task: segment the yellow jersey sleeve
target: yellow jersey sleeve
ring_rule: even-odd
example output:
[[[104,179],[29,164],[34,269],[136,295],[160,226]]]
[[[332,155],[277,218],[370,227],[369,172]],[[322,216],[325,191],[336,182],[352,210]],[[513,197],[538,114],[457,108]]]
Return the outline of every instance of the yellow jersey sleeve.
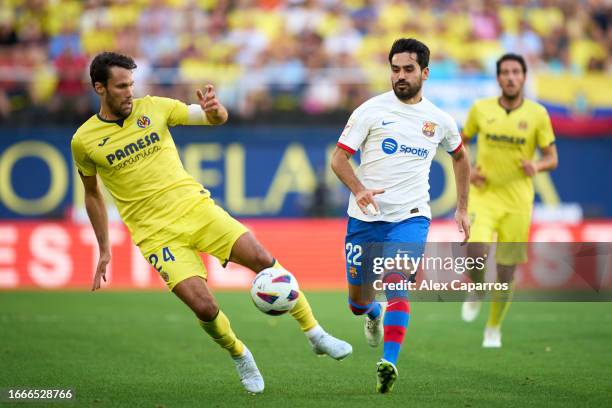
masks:
[[[73,159],[77,168],[82,175],[87,176],[92,176],[96,174],[96,168],[95,164],[89,156],[82,141],[75,135],[72,139],[71,143],[71,147]]]
[[[462,136],[468,140],[473,138],[475,134],[479,131],[478,122],[478,116],[477,105],[473,104],[469,111],[468,116],[462,131]]]
[[[536,128],[536,139],[538,147],[543,148],[547,147],[552,144],[555,140],[554,132],[552,126],[550,118],[544,107],[540,116],[540,120]]]
[[[164,112],[167,116],[167,125],[172,127],[179,125],[188,125],[188,106],[184,103],[178,100],[169,98],[161,97],[152,97],[152,100],[157,109],[161,112]]]

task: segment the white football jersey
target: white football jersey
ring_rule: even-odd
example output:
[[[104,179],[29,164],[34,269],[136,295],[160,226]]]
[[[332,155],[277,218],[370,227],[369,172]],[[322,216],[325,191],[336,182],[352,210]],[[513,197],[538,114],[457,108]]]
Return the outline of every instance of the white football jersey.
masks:
[[[404,104],[390,91],[370,99],[357,108],[351,116],[339,139],[337,146],[353,154],[359,149],[361,162],[355,174],[367,189],[384,189],[385,193],[374,196],[381,209],[381,215],[364,215],[357,205],[353,193],[349,198],[348,216],[365,221],[381,221],[396,222],[417,216],[424,216],[431,219],[431,211],[429,205],[429,174],[432,161],[439,144],[449,153],[457,151],[462,144],[457,124],[451,116],[434,105],[424,97],[418,104]]]

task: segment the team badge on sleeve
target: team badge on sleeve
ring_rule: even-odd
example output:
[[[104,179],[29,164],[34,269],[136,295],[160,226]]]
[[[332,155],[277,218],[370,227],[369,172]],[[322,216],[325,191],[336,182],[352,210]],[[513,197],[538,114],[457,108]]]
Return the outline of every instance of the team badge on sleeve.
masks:
[[[352,127],[352,123],[348,123],[345,127],[340,137],[342,138],[346,138]]]
[[[137,119],[137,126],[144,129],[150,126],[151,122],[149,118],[147,116],[143,115],[141,117]]]
[[[435,133],[435,130],[437,125],[433,122],[425,121],[422,128],[422,133],[427,137],[433,137]]]

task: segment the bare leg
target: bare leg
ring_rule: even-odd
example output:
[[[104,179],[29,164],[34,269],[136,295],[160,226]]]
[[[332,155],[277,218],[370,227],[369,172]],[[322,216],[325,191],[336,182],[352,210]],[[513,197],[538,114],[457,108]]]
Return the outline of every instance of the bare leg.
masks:
[[[257,240],[253,234],[249,231],[244,234],[237,240],[232,248],[230,256],[230,261],[246,267],[257,273],[265,269],[273,266],[274,258]]]
[[[365,306],[370,304],[374,298],[373,288],[368,285],[355,285],[349,284],[349,299],[353,304],[358,305]],[[351,305],[350,304],[352,312],[357,315],[367,313],[366,308],[360,311]]]
[[[473,291],[468,294],[462,306],[461,313],[463,321],[472,322],[477,318],[481,308],[481,301],[484,299],[486,292],[482,291]],[[490,246],[485,243],[473,242],[475,243],[469,243],[467,249],[467,257],[473,259],[482,258],[489,253]],[[486,267],[480,268],[473,267],[467,270],[468,275],[473,283],[483,283],[485,279]]]
[[[488,254],[490,248],[488,244],[484,243],[478,243],[469,243],[467,250],[467,256],[472,259],[481,258]],[[481,283],[485,281],[486,268],[474,268],[476,267],[468,269],[468,275],[474,283]],[[485,293],[482,291],[476,291],[474,296],[472,300],[483,300]]]
[[[516,269],[516,265],[503,265],[497,264],[497,272],[498,282],[511,284],[514,280],[514,274]]]
[[[198,276],[194,276],[184,280],[176,285],[173,290],[176,296],[180,298],[194,313],[201,321],[210,321],[214,319],[218,312],[219,308],[213,295],[210,291],[205,280]]]

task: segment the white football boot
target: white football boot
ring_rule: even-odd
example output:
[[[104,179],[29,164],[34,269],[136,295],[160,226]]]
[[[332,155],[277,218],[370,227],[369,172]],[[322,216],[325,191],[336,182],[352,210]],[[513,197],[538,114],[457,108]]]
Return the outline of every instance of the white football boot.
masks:
[[[501,331],[499,326],[494,327],[486,327],[484,332],[484,336],[482,344],[482,347],[487,348],[502,348],[501,337]]]
[[[462,319],[466,322],[473,322],[477,318],[481,308],[481,301],[475,300],[474,301],[470,300],[466,300],[462,305],[461,314]]]
[[[384,335],[384,325],[383,325],[386,306],[382,304],[380,304],[381,309],[380,314],[376,319],[371,319],[366,314],[365,320],[364,331],[367,342],[371,347],[375,347],[379,345],[383,339]]]
[[[348,356],[352,353],[352,347],[349,343],[334,337],[326,332],[319,326],[314,330],[316,334],[309,339],[314,352],[319,355],[327,355],[337,360],[341,360]]]
[[[245,347],[244,353],[242,356],[233,358],[241,383],[248,392],[256,394],[264,392],[264,381],[257,366],[253,356],[249,349]]]

